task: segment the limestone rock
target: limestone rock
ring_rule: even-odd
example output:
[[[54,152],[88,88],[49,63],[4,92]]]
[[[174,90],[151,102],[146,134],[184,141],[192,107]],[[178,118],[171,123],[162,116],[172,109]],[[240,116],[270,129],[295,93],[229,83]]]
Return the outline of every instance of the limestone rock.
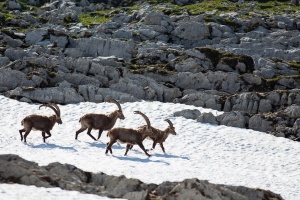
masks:
[[[9,96],[25,97],[32,100],[40,102],[45,103],[53,102],[61,104],[74,103],[76,103],[84,101],[83,97],[78,94],[74,88],[64,87],[59,87],[47,88],[39,89],[39,88],[32,90],[23,90],[22,88],[18,87],[16,89],[9,91]]]
[[[195,178],[191,179],[186,179],[180,182],[171,182],[167,181],[158,185],[154,184],[146,184],[137,179],[131,179],[124,176],[111,176],[104,173],[93,173],[84,171],[70,164],[62,164],[57,162],[48,164],[47,166],[40,166],[35,163],[23,159],[16,155],[8,154],[2,154],[0,157],[0,180],[4,183],[15,183],[27,185],[34,185],[38,187],[43,187],[50,188],[57,187],[66,190],[75,190],[83,193],[94,194],[102,196],[107,196],[111,198],[128,198],[134,200],[145,200],[150,198],[159,199],[173,199],[177,200],[184,199],[215,199],[220,198],[226,200],[245,200],[243,199],[261,200],[267,197],[269,199],[284,200],[281,196],[270,191],[266,191],[262,189],[255,189],[238,186],[230,186],[213,184],[206,181],[199,180]]]
[[[8,64],[9,62],[9,58],[7,57],[0,57],[0,68]]]
[[[162,11],[152,11],[148,13],[147,13],[144,18],[143,20],[144,20],[145,25],[161,25],[161,21],[163,20],[164,15]]]
[[[25,42],[28,44],[37,44],[37,43],[42,41],[48,33],[49,32],[45,29],[36,29],[32,31],[27,33],[25,38]]]
[[[290,106],[285,109],[285,112],[289,117],[294,118],[299,118],[300,116],[300,106],[294,104]]]
[[[5,88],[8,90],[14,89],[19,86],[24,86],[33,87],[36,85],[32,80],[28,80],[25,74],[21,72],[16,70],[6,69],[0,68],[0,87]]]
[[[90,56],[94,57],[101,56],[112,56],[112,55],[123,58],[127,60],[131,58],[136,46],[133,42],[126,41],[112,40],[98,38],[90,37],[92,38],[75,39],[77,40],[71,39],[70,40],[70,48],[76,48],[81,50],[83,54],[83,55],[88,57]]]
[[[208,113],[203,113],[197,118],[197,122],[206,123],[214,124],[219,125],[219,122],[217,120],[216,116],[215,116],[210,112]]]
[[[21,4],[17,2],[14,0],[9,0],[8,3],[8,9],[11,10],[21,10],[22,8]]]
[[[275,127],[273,126],[273,122],[271,121],[266,120],[266,119],[259,115],[256,115],[252,116],[249,120],[249,128],[255,130],[265,132],[267,132],[275,130]]]
[[[260,98],[257,94],[246,93],[238,96],[235,103],[232,107],[232,110],[237,111],[242,111],[251,114],[256,114],[258,110],[259,106]]]
[[[187,110],[183,110],[175,112],[174,115],[176,117],[181,116],[188,119],[197,119],[199,115],[200,117],[201,113],[199,110],[195,109],[191,110],[192,109],[185,109]]]
[[[222,114],[217,117],[217,120],[220,121],[220,125],[232,126],[233,127],[246,128],[247,125],[249,121],[249,117],[240,112],[230,112]]]
[[[4,42],[11,47],[15,48],[19,47],[23,45],[23,41],[18,39],[14,39],[9,36],[5,36],[3,39]]]
[[[272,109],[272,105],[270,101],[266,99],[261,99],[259,103],[258,111],[259,113],[270,112]]]
[[[197,22],[191,21],[189,22],[183,22],[179,23],[172,33],[175,36],[181,39],[190,40],[200,40],[210,36],[210,33],[208,27],[203,24]]]

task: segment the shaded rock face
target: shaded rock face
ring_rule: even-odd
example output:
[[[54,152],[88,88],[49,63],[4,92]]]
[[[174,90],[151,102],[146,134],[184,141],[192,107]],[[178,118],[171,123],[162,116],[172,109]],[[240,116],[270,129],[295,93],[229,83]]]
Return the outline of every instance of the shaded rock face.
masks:
[[[96,173],[86,172],[72,165],[67,164],[53,163],[46,166],[40,166],[33,162],[27,161],[16,155],[8,154],[4,155],[0,155],[0,183],[15,183],[27,185],[34,185],[38,187],[58,187],[65,190],[75,190],[81,192],[114,198],[123,198],[133,200],[162,199],[170,200],[191,199],[215,199],[219,198],[224,199],[239,200],[243,199],[260,200],[282,200],[281,196],[270,191],[259,189],[253,189],[240,186],[231,186],[212,184],[207,181],[203,181],[196,179],[187,179],[180,182],[164,182],[158,185],[154,184],[147,184],[135,179],[129,179],[124,176],[112,176],[101,173]]]

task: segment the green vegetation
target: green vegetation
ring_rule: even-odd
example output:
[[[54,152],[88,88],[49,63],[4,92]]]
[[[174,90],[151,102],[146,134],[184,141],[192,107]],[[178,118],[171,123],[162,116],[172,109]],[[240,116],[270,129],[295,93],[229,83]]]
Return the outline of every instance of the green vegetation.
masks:
[[[281,79],[284,78],[300,78],[300,75],[291,75],[287,76],[285,75],[281,75],[279,76],[274,77],[276,78],[263,79],[267,82],[276,82]]]
[[[95,24],[100,24],[108,21],[115,15],[120,13],[121,11],[126,12],[129,14],[131,14],[134,10],[138,10],[141,8],[138,6],[133,6],[129,7],[126,7],[110,9],[97,11],[84,13],[79,15],[79,19],[84,26],[89,26]]]
[[[64,23],[68,23],[66,24],[77,22],[75,20],[70,17],[66,17],[63,19]]]
[[[42,73],[37,71],[37,69],[42,68],[46,70],[49,77],[54,78],[56,76],[57,72],[57,66],[46,66],[40,65],[40,64],[33,61],[27,61],[27,67],[29,67],[33,69],[28,73],[27,74],[27,79],[31,80],[33,75],[40,76],[42,75]]]
[[[132,65],[129,70],[132,73],[138,74],[151,73],[163,75],[168,75],[175,74],[175,73],[174,69],[171,68],[169,64],[155,64],[153,65]]]
[[[290,68],[295,70],[299,72],[300,74],[300,62],[298,61],[291,61],[290,63],[289,61],[289,66]]]
[[[161,10],[164,14],[169,15],[180,15],[184,13],[188,13],[190,15],[197,15],[206,13],[205,19],[208,23],[214,21],[219,23],[233,27],[234,29],[239,27],[239,24],[227,17],[218,17],[218,15],[232,12],[245,11],[243,15],[240,15],[241,18],[251,18],[253,13],[252,10],[255,10],[255,13],[268,17],[267,13],[282,14],[286,12],[286,10],[290,10],[290,12],[295,12],[300,10],[299,7],[292,4],[288,1],[283,2],[281,1],[247,1],[242,4],[238,4],[231,2],[227,0],[203,0],[202,2],[189,5],[181,6],[174,4],[174,1],[168,0],[149,0],[145,1],[153,6],[155,10]],[[133,10],[137,10],[140,8],[134,4],[138,2],[134,0],[128,1],[112,1],[111,4],[118,7],[111,9],[93,12],[89,12],[84,14],[79,15],[80,21],[86,26],[94,24],[98,24],[109,21],[114,15],[118,13],[122,10],[130,14]],[[107,3],[106,1],[101,1],[97,3]],[[249,31],[250,30],[255,27],[249,27]],[[164,4],[165,6],[160,5]]]
[[[175,69],[167,62],[163,62],[158,58],[160,57],[150,56],[148,57],[144,57],[134,58],[129,61],[129,71],[133,73],[140,74],[149,73],[153,73],[163,75],[168,75],[176,73]]]
[[[185,9],[191,14],[194,15],[196,15],[207,12],[216,11],[217,13],[215,14],[219,14],[222,12],[232,12],[237,11],[238,7],[238,5],[229,1],[225,0],[205,0],[200,3],[184,6],[182,7]]]
[[[113,10],[104,10],[92,12],[85,13],[78,16],[80,20],[84,26],[88,26],[92,24],[100,24],[109,21],[113,15],[119,13],[120,9],[117,9]]]
[[[10,23],[10,21],[16,19],[20,19],[22,18],[21,15],[16,15],[11,13],[14,13],[10,11],[7,7],[8,0],[0,0],[0,30],[1,30],[5,29],[7,24],[9,24],[14,27],[15,30],[20,32],[24,31],[24,30],[29,27],[23,27],[25,26],[19,27],[18,25],[14,24],[13,25],[11,24]],[[33,17],[40,18],[42,24],[46,22],[46,20],[41,18],[34,13],[40,9],[41,8],[34,6],[32,6],[22,1],[18,0],[16,2],[20,3],[22,8],[21,12],[29,11],[29,12]]]
[[[233,20],[228,18],[229,17],[221,17],[216,15],[208,14],[204,16],[205,21],[208,22],[214,22],[229,26],[233,28],[233,29],[237,29],[237,28],[241,27],[241,25]]]
[[[265,15],[266,12],[271,13],[278,14],[282,14],[288,9],[289,9],[293,12],[299,11],[299,7],[292,4],[288,1],[287,2],[273,1],[261,1],[257,2],[253,1],[252,3],[246,1],[246,2],[242,4],[238,4],[225,0],[204,0],[203,2],[191,5],[189,5],[181,7],[181,9],[183,9],[187,10],[190,14],[195,15],[203,13],[208,12],[214,11],[216,15],[217,14],[233,12],[241,11],[243,10],[248,12],[250,8],[250,17],[251,15],[251,9],[255,9],[259,14]],[[249,14],[245,14],[246,16]]]
[[[4,23],[6,21],[16,18],[16,16],[11,14],[9,14],[9,13],[6,6],[7,1],[4,1],[0,0],[0,24]]]
[[[265,1],[267,2],[258,3],[257,6],[259,10],[264,11],[269,13],[280,14],[284,13],[287,10],[289,10],[293,12],[299,11],[299,7],[296,6],[290,3],[290,1],[286,2],[278,1]]]
[[[264,84],[262,86],[264,87],[260,87],[261,91],[268,91],[273,90],[276,85],[278,85],[278,81],[284,78],[288,79],[291,78],[297,81],[299,81],[300,79],[300,75],[279,75],[273,78],[268,79],[264,78],[262,78],[262,80]],[[258,90],[258,88],[255,89]]]
[[[245,32],[249,32],[260,26],[260,24],[258,23],[254,23],[252,24],[251,24],[247,27],[245,28]]]
[[[250,18],[252,14],[251,10],[255,10],[255,12],[267,16],[266,13],[283,14],[288,10],[291,12],[299,11],[299,6],[296,6],[290,3],[290,1],[284,0],[271,1],[267,0],[257,1],[246,1],[242,4],[238,4],[225,0],[203,0],[202,2],[189,5],[181,6],[176,5],[173,0],[147,0],[146,2],[152,5],[154,9],[163,11],[166,15],[180,15],[185,12],[191,15],[197,15],[205,13],[216,16],[227,13],[241,11],[246,11],[242,17]],[[106,4],[109,2],[111,6],[115,6],[115,8],[93,12],[89,12],[79,15],[79,18],[83,25],[88,26],[94,24],[100,24],[109,21],[115,14],[119,13],[121,9],[126,12],[129,13],[140,8],[136,6],[139,1],[135,0],[124,0],[118,1],[114,0],[110,1],[106,0],[95,0],[94,3],[102,3]],[[206,16],[206,21],[213,21],[236,28],[240,25],[230,19],[225,17],[216,17]],[[32,6],[20,0],[16,1],[22,5],[22,11],[35,11],[39,10],[41,5],[45,4],[48,0],[42,0],[39,6]],[[0,16],[5,16],[5,20],[13,19],[14,15],[8,15],[8,11],[6,7],[7,0],[0,0]],[[71,23],[70,19],[67,18],[63,20],[67,23]],[[167,5],[163,7],[161,4]],[[249,30],[253,28],[249,26]],[[0,21],[4,21],[1,18]]]

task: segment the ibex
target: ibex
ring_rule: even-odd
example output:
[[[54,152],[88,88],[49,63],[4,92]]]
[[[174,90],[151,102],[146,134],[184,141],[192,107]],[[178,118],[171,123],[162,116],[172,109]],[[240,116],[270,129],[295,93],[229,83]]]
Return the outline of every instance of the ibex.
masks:
[[[96,141],[96,139],[92,134],[91,136],[91,131],[92,129],[99,130],[97,141],[101,136],[102,132],[105,130],[110,130],[115,124],[118,118],[123,120],[125,118],[122,111],[120,104],[114,99],[109,99],[105,102],[115,103],[118,107],[119,109],[114,111],[108,115],[102,114],[89,113],[82,116],[79,121],[81,123],[81,127],[76,133],[75,139],[77,140],[78,136],[78,134],[88,129],[87,133],[90,137]]]
[[[35,130],[42,131],[43,140],[45,143],[45,139],[46,139],[52,136],[50,132],[55,124],[55,123],[62,124],[62,121],[60,115],[60,110],[58,106],[56,104],[52,103],[53,104],[44,104],[39,107],[39,109],[44,106],[44,107],[48,107],[55,111],[55,115],[49,116],[45,116],[34,114],[25,117],[21,122],[21,123],[24,127],[23,129],[19,130],[19,132],[21,136],[21,141],[23,141],[23,137],[22,132],[25,132],[24,137],[24,142],[26,142],[26,139],[31,130]],[[45,136],[45,133],[47,133],[47,136]]]
[[[152,127],[152,134],[150,135],[149,136],[150,139],[153,140],[152,150],[154,149],[157,143],[159,143],[163,152],[165,153],[165,149],[164,148],[163,143],[167,138],[169,134],[175,135],[177,134],[174,127],[172,123],[169,119],[164,120],[169,123],[169,126],[164,130],[162,130]]]
[[[176,132],[174,127],[172,123],[169,119],[164,120],[167,121],[169,123],[169,127],[168,127],[164,130],[162,130],[155,128],[151,126],[151,131],[149,132],[149,136],[147,138],[152,140],[153,142],[153,144],[151,149],[152,151],[155,147],[157,143],[159,143],[163,152],[165,153],[165,149],[164,148],[163,143],[167,138],[169,134],[176,135]],[[133,145],[131,145],[127,148],[132,149]],[[148,117],[147,120],[149,121]],[[147,117],[146,115],[145,117]]]
[[[109,150],[112,155],[112,151],[111,146],[116,142],[126,143],[126,151],[124,155],[125,156],[127,155],[128,151],[131,146],[136,144],[144,151],[146,155],[150,157],[151,156],[146,150],[142,142],[148,135],[149,137],[149,133],[151,130],[151,125],[146,115],[145,115],[139,111],[134,111],[135,114],[140,114],[145,120],[147,124],[136,129],[126,128],[114,128],[107,133],[107,136],[110,137],[110,142],[107,143],[106,154],[107,154]]]

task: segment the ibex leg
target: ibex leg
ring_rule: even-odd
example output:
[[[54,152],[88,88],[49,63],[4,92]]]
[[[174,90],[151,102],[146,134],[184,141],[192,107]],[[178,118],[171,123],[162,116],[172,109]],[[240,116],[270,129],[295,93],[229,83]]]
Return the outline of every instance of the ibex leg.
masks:
[[[151,150],[155,149],[155,147],[157,143],[155,142],[153,142],[152,149]]]
[[[78,134],[82,132],[88,128],[83,127],[81,128],[77,131],[76,130],[76,134],[75,138],[77,141],[78,135]]]
[[[31,130],[31,128],[25,132],[24,137],[24,142],[26,142],[26,139]]]
[[[91,135],[91,132],[92,128],[88,128],[87,134],[93,139],[96,141],[96,138],[95,137]]]
[[[97,140],[99,140],[103,131],[103,129],[99,129],[98,137]]]
[[[25,129],[24,128],[20,130],[19,131],[21,138],[21,142],[23,139],[22,131],[23,132],[25,132]]]
[[[110,141],[107,146],[105,154],[109,153],[108,152],[109,150],[112,155],[112,151],[111,146],[117,141]]]
[[[45,136],[45,133],[46,132],[42,131],[42,135],[44,143],[45,143],[45,138],[46,140]]]
[[[161,148],[165,154],[165,150],[163,144],[164,143],[159,143],[161,147]]]
[[[134,145],[128,144],[126,146],[126,151],[124,155],[125,156],[126,156],[128,152],[132,147]]]
[[[143,144],[141,143],[143,142],[137,142],[137,143],[141,149],[145,152],[146,155],[150,157],[151,155],[147,153],[147,152]]]
[[[46,133],[49,135],[44,137],[44,141],[45,143],[45,139],[49,138],[50,136],[51,138],[51,134],[50,131],[46,131]]]

